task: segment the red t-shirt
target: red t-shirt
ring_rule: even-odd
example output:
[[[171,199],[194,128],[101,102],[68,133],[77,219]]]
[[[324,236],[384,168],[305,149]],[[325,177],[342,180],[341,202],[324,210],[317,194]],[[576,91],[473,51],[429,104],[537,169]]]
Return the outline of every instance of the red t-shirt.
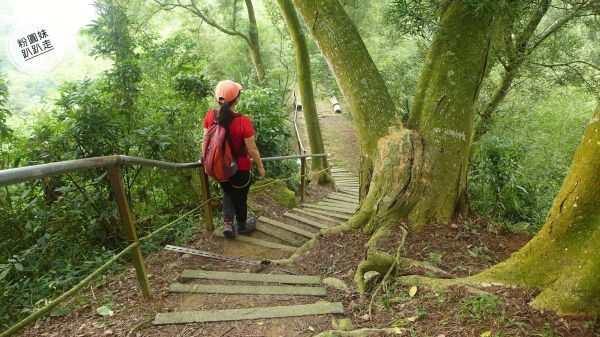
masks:
[[[247,117],[241,114],[235,113],[236,117],[233,119],[228,128],[234,153],[239,154],[244,143],[244,139],[254,136],[254,129],[251,120]],[[247,149],[246,154],[236,159],[239,171],[251,171],[251,161]],[[214,109],[210,109],[207,113],[204,120],[204,127],[205,129],[214,123]]]

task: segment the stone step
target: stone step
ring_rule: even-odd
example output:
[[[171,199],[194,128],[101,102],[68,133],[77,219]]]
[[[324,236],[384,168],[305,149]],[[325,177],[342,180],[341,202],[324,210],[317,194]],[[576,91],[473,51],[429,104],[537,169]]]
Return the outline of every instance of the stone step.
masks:
[[[255,238],[243,235],[238,235],[231,239],[233,240],[267,248],[271,248],[284,250],[289,251],[296,251],[297,247],[290,246]],[[221,228],[217,228],[214,232],[215,236],[224,237],[223,233]]]
[[[349,190],[339,189],[335,192],[332,193],[337,193],[344,196],[349,197],[359,198],[358,194],[358,190]]]
[[[283,306],[218,310],[192,311],[179,312],[158,313],[152,323],[156,325],[167,324],[198,323],[205,322],[230,321],[277,318],[313,315],[334,314],[341,314],[345,312],[341,302],[327,302],[321,301],[316,303],[310,304]]]
[[[199,293],[222,294],[233,294],[256,295],[287,295],[310,296],[326,296],[326,287],[288,286],[258,286],[252,285],[220,284],[184,284],[176,283],[170,285],[169,290],[171,292],[184,293]]]
[[[342,224],[345,222],[344,221],[336,219],[330,217],[305,210],[304,209],[294,208],[293,211],[306,215],[336,224]]]
[[[315,208],[328,211],[336,212],[353,215],[356,212],[352,211],[343,209],[334,208],[336,207],[318,205],[312,204],[305,204],[304,207],[313,208]]]
[[[329,196],[337,196],[341,197],[348,198],[358,201],[359,199],[358,197],[352,196],[344,193],[336,192],[332,192],[327,195]]]
[[[357,209],[359,207],[355,204],[351,204],[343,202],[337,201],[330,202],[326,201],[321,201],[317,203],[320,205],[332,207],[339,207],[339,208],[353,211]]]
[[[359,203],[358,199],[351,197],[347,197],[332,195],[328,195],[324,198],[320,200],[323,201],[335,203],[337,202],[341,203],[345,203],[354,205],[358,205]]]
[[[314,238],[318,235],[317,234],[297,227],[285,224],[276,220],[264,217],[259,217],[258,220],[271,225],[278,227],[297,234],[310,238]]]
[[[337,188],[337,190],[338,192],[348,194],[348,195],[358,197],[358,189],[351,189],[343,187],[339,188]]]
[[[350,219],[352,215],[345,214],[335,213],[328,211],[327,211],[320,209],[314,208],[306,209],[307,208],[303,209],[313,213],[324,215],[346,221]]]
[[[285,214],[284,212],[284,216],[309,225],[312,226],[316,227],[320,229],[324,229],[330,227],[330,226],[314,221],[290,212],[286,212]]]
[[[335,179],[336,183],[354,183],[358,184],[359,182],[358,178],[341,178],[339,179]]]
[[[317,275],[298,275],[276,274],[244,273],[228,272],[218,271],[185,269],[181,275],[181,279],[197,279],[220,280],[237,281],[260,282],[285,283],[286,284],[321,284],[321,277]]]
[[[354,188],[358,188],[360,185],[358,183],[342,182],[335,181],[336,188],[337,187],[343,187]]]
[[[291,244],[292,245],[297,247],[302,245],[304,242],[293,237],[279,230],[273,229],[269,227],[259,223],[257,223],[256,226],[256,230],[286,242]]]
[[[348,173],[341,173],[337,172],[339,173],[332,173],[332,176],[336,179],[354,179],[358,180],[358,177],[352,174]]]
[[[322,200],[335,200],[342,201],[358,205],[359,204],[359,200],[358,198],[346,197],[342,196],[334,195],[332,193],[328,195]]]

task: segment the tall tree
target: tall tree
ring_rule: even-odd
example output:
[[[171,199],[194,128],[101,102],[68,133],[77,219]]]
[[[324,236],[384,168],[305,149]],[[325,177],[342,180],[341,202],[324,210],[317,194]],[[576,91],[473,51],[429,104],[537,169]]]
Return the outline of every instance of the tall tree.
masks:
[[[127,2],[122,0],[99,0],[95,2],[99,17],[88,27],[87,32],[95,44],[92,50],[92,55],[105,57],[113,61],[113,68],[106,74],[112,88],[114,106],[121,115],[125,117],[126,127],[126,137],[123,148],[124,154],[130,154],[132,135],[136,117],[135,98],[139,91],[139,83],[141,79],[141,73],[138,62],[138,56],[134,50],[137,45],[132,32],[133,24],[127,15]]]
[[[551,209],[543,227],[531,241],[507,260],[471,278],[478,282],[491,281],[543,290],[532,303],[538,308],[555,310],[562,314],[600,313],[600,237],[600,189],[597,184],[600,179],[600,105],[599,103],[592,119],[588,125],[580,142],[569,170],[561,188],[555,198]]]
[[[234,1],[233,8],[232,28],[228,28],[214,19],[210,17],[205,9],[201,9],[195,0],[190,0],[189,2],[175,1],[171,1],[153,0],[164,10],[171,10],[177,8],[181,8],[194,15],[204,22],[225,34],[243,39],[248,47],[250,56],[256,71],[258,84],[264,84],[266,77],[266,73],[261,54],[258,28],[254,8],[252,0],[245,0],[248,18],[248,31],[245,33],[241,32],[236,29],[237,8],[237,1]]]
[[[361,148],[361,207],[349,224],[354,227],[362,227],[368,232],[372,232],[384,224],[408,217],[414,227],[419,227],[430,221],[447,223],[459,212],[458,197],[465,189],[464,173],[466,169],[475,112],[475,105],[487,67],[492,33],[495,26],[494,9],[476,9],[462,0],[451,1],[444,10],[421,73],[411,116],[406,129],[402,123],[383,80],[353,24],[338,1],[334,0],[316,2],[293,0],[311,31],[319,47],[327,59],[346,98],[355,121]]]
[[[325,151],[313,90],[310,60],[307,43],[295,9],[291,0],[278,0],[279,5],[292,39],[295,48],[297,75],[298,86],[303,105],[303,111],[310,147],[311,153],[324,153]],[[313,158],[311,161],[311,168],[313,172],[322,171],[328,167],[327,159],[324,157],[320,158]],[[324,184],[330,181],[328,172],[321,172],[312,178],[320,183]]]

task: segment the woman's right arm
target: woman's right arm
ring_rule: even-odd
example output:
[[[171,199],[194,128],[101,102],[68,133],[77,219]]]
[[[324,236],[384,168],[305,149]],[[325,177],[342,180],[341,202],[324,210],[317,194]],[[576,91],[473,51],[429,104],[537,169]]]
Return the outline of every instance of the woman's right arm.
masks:
[[[244,140],[246,148],[253,161],[254,161],[257,166],[259,177],[262,177],[261,178],[265,176],[265,171],[260,155],[258,148],[257,148],[254,136],[250,136],[252,137],[245,138]]]

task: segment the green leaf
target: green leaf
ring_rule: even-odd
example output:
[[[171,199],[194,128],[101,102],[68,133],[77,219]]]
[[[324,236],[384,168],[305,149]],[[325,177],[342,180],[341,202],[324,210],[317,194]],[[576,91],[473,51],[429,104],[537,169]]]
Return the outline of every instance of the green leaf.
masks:
[[[14,266],[17,271],[23,271],[24,269],[23,265],[19,263],[15,263]]]
[[[4,279],[8,274],[10,270],[10,264],[0,264],[0,281]]]
[[[486,331],[482,333],[481,332],[480,337],[490,337],[492,333],[491,331]]]
[[[114,312],[112,311],[110,306],[106,305],[105,305],[96,309],[96,312],[100,315],[104,317],[110,317],[114,315]]]

